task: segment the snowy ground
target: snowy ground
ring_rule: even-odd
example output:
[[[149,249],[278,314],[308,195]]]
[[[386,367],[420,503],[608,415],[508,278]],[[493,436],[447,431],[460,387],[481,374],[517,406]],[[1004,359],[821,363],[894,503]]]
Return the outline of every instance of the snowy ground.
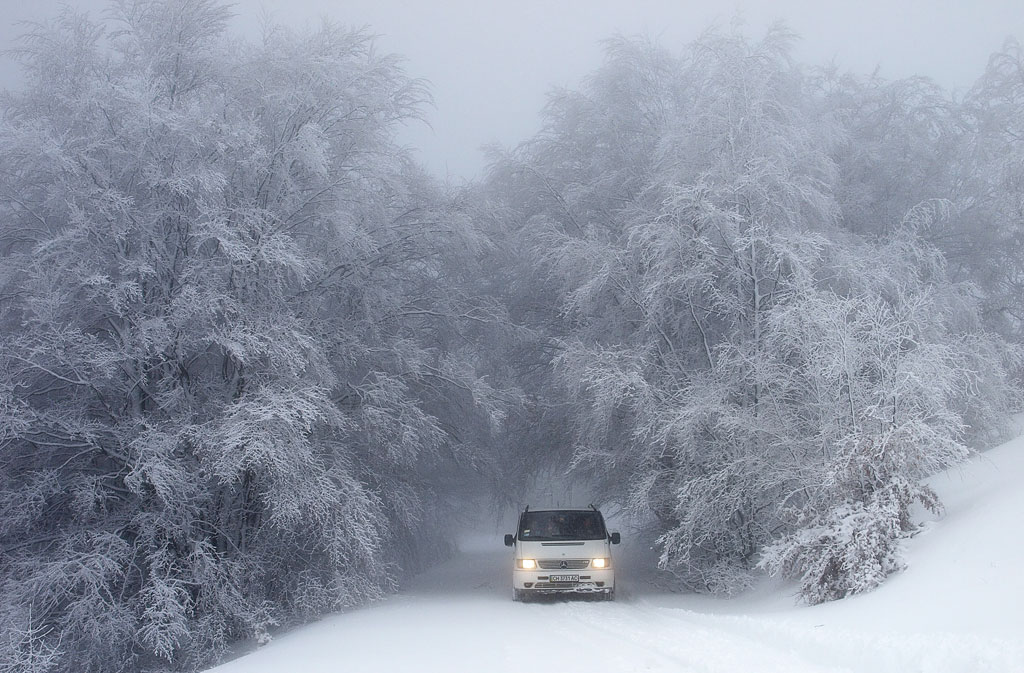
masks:
[[[325,672],[476,671],[586,672],[669,671],[680,673],[834,672],[893,673],[1024,673],[1024,442],[1023,438],[986,453],[967,467],[931,480],[947,505],[947,515],[931,523],[906,546],[909,568],[870,594],[816,607],[796,606],[790,590],[777,588],[730,600],[658,591],[642,560],[646,556],[624,540],[619,566],[620,584],[615,603],[569,600],[522,604],[510,601],[508,553],[499,536],[466,544],[461,555],[420,578],[409,590],[373,607],[337,615],[280,636],[257,651],[214,669],[217,673]]]

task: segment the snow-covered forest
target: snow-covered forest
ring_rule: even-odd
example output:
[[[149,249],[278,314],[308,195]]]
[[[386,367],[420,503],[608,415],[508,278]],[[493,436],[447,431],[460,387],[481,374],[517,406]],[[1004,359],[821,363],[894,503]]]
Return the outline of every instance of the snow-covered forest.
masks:
[[[766,573],[796,580],[807,604],[871,590],[900,566],[899,545],[915,528],[911,509],[944,506],[924,479],[998,442],[1020,402],[1024,308],[1024,49],[1008,40],[968,92],[955,96],[924,77],[893,81],[793,61],[793,36],[780,27],[758,36],[720,29],[676,50],[638,39],[611,39],[604,62],[578,89],[551,92],[540,132],[511,149],[494,148],[485,178],[457,187],[429,175],[395,135],[430,104],[430,90],[364,32],[329,23],[305,32],[268,23],[260,39],[244,40],[228,31],[230,9],[214,0],[127,0],[99,19],[69,9],[27,31],[16,50],[26,81],[1,99],[0,146],[0,672],[195,670],[215,663],[232,643],[380,598],[449,553],[451,524],[466,507],[513,504],[539,473],[592,484],[605,506],[654,531],[661,569],[680,590],[736,594]]]

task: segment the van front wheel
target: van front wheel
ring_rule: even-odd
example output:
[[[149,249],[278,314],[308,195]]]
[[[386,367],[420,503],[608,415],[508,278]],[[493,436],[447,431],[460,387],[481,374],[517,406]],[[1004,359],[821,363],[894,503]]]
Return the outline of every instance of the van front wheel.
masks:
[[[525,590],[521,590],[513,587],[513,602],[521,602],[525,601]]]

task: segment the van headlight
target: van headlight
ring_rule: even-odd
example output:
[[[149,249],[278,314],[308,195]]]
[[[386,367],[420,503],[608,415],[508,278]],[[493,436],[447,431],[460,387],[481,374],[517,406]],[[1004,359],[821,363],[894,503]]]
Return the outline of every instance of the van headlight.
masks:
[[[521,569],[530,570],[534,569],[538,566],[534,559],[517,559],[517,567]]]
[[[591,560],[591,567],[598,569],[602,569],[610,567],[610,559],[606,558],[596,558]]]

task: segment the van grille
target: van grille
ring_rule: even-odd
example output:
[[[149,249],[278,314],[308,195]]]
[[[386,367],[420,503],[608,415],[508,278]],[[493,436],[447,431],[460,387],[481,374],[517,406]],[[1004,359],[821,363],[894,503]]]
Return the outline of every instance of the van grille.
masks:
[[[577,570],[589,567],[590,559],[567,559],[565,560],[539,560],[538,564],[541,569],[550,570],[557,570],[561,569],[570,570]]]

